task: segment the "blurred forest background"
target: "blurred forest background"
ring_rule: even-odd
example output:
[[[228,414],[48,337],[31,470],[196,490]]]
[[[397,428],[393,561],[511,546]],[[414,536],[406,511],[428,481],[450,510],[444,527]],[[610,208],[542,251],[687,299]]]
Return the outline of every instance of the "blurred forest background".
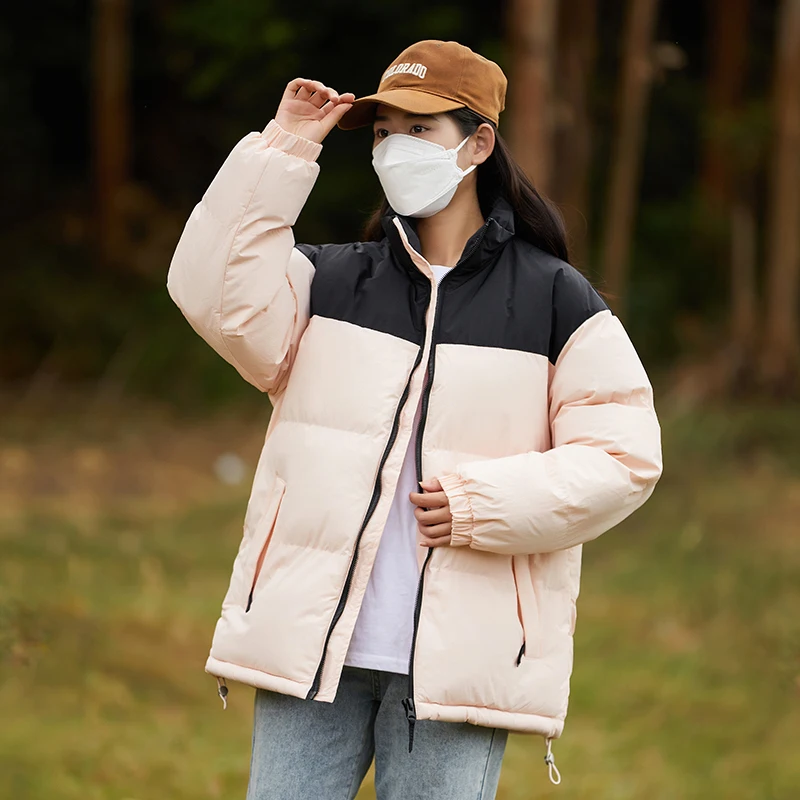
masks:
[[[409,43],[426,38],[456,39],[501,64],[511,81],[500,129],[539,188],[558,203],[568,224],[574,263],[612,300],[652,376],[664,429],[666,475],[644,509],[586,550],[571,715],[555,753],[566,780],[558,791],[547,785],[538,739],[512,736],[500,800],[557,796],[569,799],[795,798],[800,796],[800,90],[800,0],[508,0],[504,2],[271,0],[47,0],[42,3],[5,3],[0,16],[0,283],[0,518],[0,798],[243,798],[250,748],[251,690],[235,685],[224,715],[203,664],[239,538],[249,484],[269,413],[268,404],[195,336],[165,292],[167,267],[185,220],[237,139],[270,121],[286,83],[296,75],[321,80],[341,92],[372,93],[384,68]],[[325,142],[319,179],[295,230],[298,242],[353,241],[379,198],[367,131],[334,131]]]

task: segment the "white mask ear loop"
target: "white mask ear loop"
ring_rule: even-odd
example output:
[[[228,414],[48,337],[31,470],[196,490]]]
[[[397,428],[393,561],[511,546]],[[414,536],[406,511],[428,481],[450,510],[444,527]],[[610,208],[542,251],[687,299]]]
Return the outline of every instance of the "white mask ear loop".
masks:
[[[475,169],[477,165],[473,164],[465,170],[461,170],[462,178],[471,172]],[[471,137],[467,136],[455,149],[454,147],[454,152],[457,153],[461,150],[464,145]]]

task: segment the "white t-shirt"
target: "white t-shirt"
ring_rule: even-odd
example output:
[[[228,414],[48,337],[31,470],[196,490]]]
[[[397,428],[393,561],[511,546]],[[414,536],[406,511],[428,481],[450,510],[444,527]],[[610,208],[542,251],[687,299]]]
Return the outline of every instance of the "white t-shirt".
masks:
[[[416,435],[421,414],[421,396],[415,415],[412,433],[393,499],[359,614],[344,663],[351,666],[407,674],[413,628],[413,618],[419,574],[416,551],[417,547],[417,521],[414,515],[414,506],[409,499],[409,493],[418,491],[415,462]],[[431,265],[437,284],[452,267]]]

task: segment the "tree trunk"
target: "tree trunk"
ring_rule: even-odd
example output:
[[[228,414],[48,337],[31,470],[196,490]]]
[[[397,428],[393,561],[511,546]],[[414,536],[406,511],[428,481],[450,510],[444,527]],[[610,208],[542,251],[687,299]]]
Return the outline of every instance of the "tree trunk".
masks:
[[[101,261],[107,263],[118,255],[116,245],[121,239],[121,224],[119,204],[119,194],[129,175],[129,0],[95,0],[92,39],[92,69],[93,91],[92,103],[93,125],[93,176],[97,251]]]
[[[731,307],[730,316],[730,342],[727,361],[727,389],[737,395],[747,393],[753,388],[754,366],[758,333],[757,272],[757,227],[755,210],[749,193],[731,205],[730,234],[730,275],[731,279],[730,296]]]
[[[735,181],[733,170],[735,164],[730,142],[731,126],[735,116],[740,111],[746,74],[750,9],[750,0],[709,0],[709,31],[708,42],[711,55],[711,63],[707,91],[708,114],[701,180],[701,187],[708,209],[716,208],[721,215],[727,215]]]
[[[507,27],[511,50],[511,77],[509,89],[509,105],[512,111],[509,132],[509,141],[515,157],[539,190],[546,194],[550,187],[552,154],[553,100],[552,84],[554,67],[557,14],[557,0],[511,0],[508,9]]]
[[[718,228],[724,237],[720,243],[720,253],[728,264],[730,291],[729,339],[723,363],[727,366],[727,390],[736,396],[752,390],[757,366],[758,312],[757,263],[757,230],[754,197],[756,189],[751,167],[743,163],[733,143],[733,130],[737,116],[741,114],[748,62],[748,40],[751,0],[710,0],[707,4],[710,63],[706,95],[707,108],[700,182],[700,191],[702,200],[701,235]]]
[[[602,258],[606,287],[616,314],[624,316],[626,306],[628,263],[634,224],[634,208],[637,196],[643,151],[645,124],[653,72],[651,52],[658,10],[658,0],[629,0],[624,41],[624,50],[618,102],[616,129],[611,162]]]
[[[786,394],[798,388],[800,376],[798,357],[800,330],[798,326],[798,294],[800,286],[800,90],[798,83],[800,72],[800,0],[783,0],[779,12],[774,80],[774,113],[775,127],[770,184],[767,250],[767,269],[765,339],[762,351],[762,376],[768,388],[776,394]]]
[[[584,266],[588,259],[589,233],[589,190],[592,136],[589,97],[596,53],[597,0],[562,0],[558,25],[558,97],[556,103],[556,132],[553,163],[558,167],[550,182],[553,198],[561,207],[569,236],[573,264]]]

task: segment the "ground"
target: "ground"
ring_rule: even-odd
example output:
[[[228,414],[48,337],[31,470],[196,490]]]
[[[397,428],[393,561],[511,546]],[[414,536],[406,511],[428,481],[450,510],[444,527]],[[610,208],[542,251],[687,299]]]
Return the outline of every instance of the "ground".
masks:
[[[0,452],[0,797],[18,800],[168,800],[244,797],[250,754],[253,689],[233,683],[225,713],[203,665],[241,531],[247,491],[267,419],[266,408],[181,421],[167,411],[137,405],[97,408],[72,400],[55,409],[33,403],[4,408]],[[650,501],[630,519],[585,548],[570,711],[564,733],[553,748],[565,781],[556,789],[547,782],[541,738],[511,735],[502,777],[499,800],[558,797],[564,800],[707,800],[789,800],[800,795],[800,416],[796,409],[664,414],[665,474]],[[225,452],[240,455],[247,469],[243,483],[222,484],[213,467]],[[375,796],[368,778],[359,800]]]

